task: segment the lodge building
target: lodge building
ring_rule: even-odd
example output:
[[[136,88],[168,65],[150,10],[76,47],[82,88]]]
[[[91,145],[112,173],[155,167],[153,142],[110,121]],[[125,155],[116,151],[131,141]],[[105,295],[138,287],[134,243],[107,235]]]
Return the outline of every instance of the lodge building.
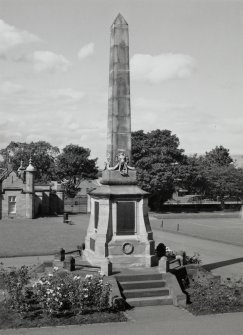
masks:
[[[22,161],[17,173],[12,169],[11,165],[1,173],[0,178],[0,219],[12,218],[10,219],[18,218],[22,219],[27,218],[32,219],[40,216],[44,216],[56,214],[62,214],[64,210],[64,191],[61,185],[56,182],[52,182],[48,184],[39,184],[35,183],[35,174],[36,170],[32,163],[31,158],[28,167],[25,169],[22,165]]]

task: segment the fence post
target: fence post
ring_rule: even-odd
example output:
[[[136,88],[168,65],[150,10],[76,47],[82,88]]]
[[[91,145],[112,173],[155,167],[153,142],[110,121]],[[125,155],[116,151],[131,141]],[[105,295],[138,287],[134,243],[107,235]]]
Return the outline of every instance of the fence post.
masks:
[[[63,223],[66,223],[68,220],[68,213],[64,213],[63,216]]]

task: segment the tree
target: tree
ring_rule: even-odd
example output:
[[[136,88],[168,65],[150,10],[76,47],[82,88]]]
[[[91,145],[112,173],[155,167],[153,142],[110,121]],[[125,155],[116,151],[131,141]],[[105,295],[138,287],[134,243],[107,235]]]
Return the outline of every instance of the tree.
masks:
[[[179,186],[186,189],[191,194],[196,194],[215,199],[220,198],[222,202],[226,196],[240,196],[243,192],[243,170],[235,167],[229,153],[229,150],[221,146],[217,146],[213,149],[204,155],[198,156],[197,155],[189,156],[184,155],[182,149],[179,149],[179,139],[168,130],[156,130],[146,133],[142,129],[132,133],[132,149],[133,165],[136,167],[139,186],[150,193],[149,204],[152,210],[161,209],[162,204],[171,197],[176,188]]]
[[[237,197],[243,194],[243,170],[235,168],[233,164],[228,166],[214,166],[213,168],[209,168],[205,170],[205,174],[207,178],[208,182],[207,188],[205,193],[209,197],[215,199],[219,198],[223,202],[225,198],[235,196]]]
[[[193,156],[186,156],[183,162],[184,163],[179,166],[178,167],[178,179],[180,179],[180,186],[185,189],[186,189],[189,194],[197,194],[201,195],[205,194],[205,189],[206,191],[208,181],[204,173],[204,169],[202,167],[201,158],[196,155],[191,155]]]
[[[132,133],[132,150],[133,164],[136,168],[138,177],[138,183],[142,189],[150,192],[149,203],[152,210],[160,209],[164,201],[168,200],[172,195],[175,189],[176,184],[176,180],[178,176],[178,169],[177,164],[182,163],[185,159],[182,149],[179,149],[179,139],[168,130],[160,130],[159,129],[146,133],[142,130],[137,131]]]
[[[224,198],[228,196],[238,196],[243,193],[243,184],[242,169],[238,169],[234,166],[232,158],[230,157],[229,150],[222,146],[216,147],[202,156],[197,157],[196,155],[192,157],[187,157],[187,166],[182,166],[181,173],[185,169],[187,173],[181,174],[184,186],[191,193],[195,193],[203,195],[208,198],[216,199],[218,198],[223,202]]]
[[[4,160],[1,163],[2,167],[7,168],[9,161],[11,161],[11,164],[14,171],[17,171],[22,161],[24,167],[27,167],[29,164],[29,159],[31,158],[34,166],[38,170],[36,171],[35,180],[38,182],[48,182],[56,179],[56,173],[55,160],[57,156],[60,152],[58,147],[53,146],[49,143],[44,141],[33,142],[29,143],[21,142],[12,142],[5,148],[0,150],[0,154]]]
[[[204,163],[207,165],[214,166],[229,166],[233,161],[231,157],[230,158],[229,150],[220,145],[221,146],[217,146],[209,152],[206,152],[204,159]]]
[[[92,179],[97,178],[98,171],[96,165],[97,159],[90,159],[90,150],[77,145],[70,144],[65,147],[62,152],[57,158],[56,165],[57,163],[57,174],[59,179],[62,180],[65,187],[66,193],[68,196],[73,197],[76,195],[81,179]]]

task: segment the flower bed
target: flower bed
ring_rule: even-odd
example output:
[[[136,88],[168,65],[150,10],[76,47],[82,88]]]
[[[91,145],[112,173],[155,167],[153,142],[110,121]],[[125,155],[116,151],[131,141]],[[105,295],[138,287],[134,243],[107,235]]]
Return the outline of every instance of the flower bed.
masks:
[[[186,289],[189,299],[189,303],[186,308],[195,315],[199,315],[221,313],[234,312],[243,311],[243,280],[231,280],[222,283],[220,280],[220,277],[215,277],[209,272],[199,267],[194,275],[190,277],[190,286]]]
[[[210,272],[207,271],[200,266],[201,262],[200,256],[197,252],[192,256],[187,255],[185,251],[176,252],[167,247],[161,242],[156,249],[158,257],[166,256],[170,262],[179,256],[187,270],[188,280],[184,278],[180,278],[178,273],[177,277],[183,291],[187,296],[187,309],[195,315],[211,314],[218,313],[234,312],[243,311],[243,279],[233,280],[228,280],[222,284],[219,276],[215,276]]]
[[[190,297],[191,303],[187,305],[187,309],[195,315],[212,314],[217,313],[236,312],[243,311],[242,292],[233,288],[230,288],[222,284],[214,283],[206,285],[195,282],[190,287],[187,291]]]
[[[24,266],[19,269],[12,270],[8,272],[2,271],[1,276],[2,287],[5,293],[5,298],[0,310],[0,328],[13,327],[28,327],[39,326],[73,324],[86,323],[116,321],[125,321],[125,317],[114,305],[111,298],[111,286],[109,282],[104,282],[102,274],[86,275],[85,277],[64,271],[60,271],[56,268],[53,273],[43,275],[37,279],[31,278],[28,268]]]

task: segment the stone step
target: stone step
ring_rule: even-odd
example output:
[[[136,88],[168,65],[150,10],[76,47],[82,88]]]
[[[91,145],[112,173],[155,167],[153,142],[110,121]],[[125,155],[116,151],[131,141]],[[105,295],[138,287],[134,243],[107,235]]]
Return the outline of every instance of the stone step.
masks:
[[[126,298],[127,299],[132,298],[149,297],[153,297],[168,296],[169,294],[169,289],[167,288],[149,288],[147,289],[137,289],[123,290],[123,293]]]
[[[149,280],[143,281],[132,281],[122,282],[121,285],[123,290],[134,289],[141,289],[154,288],[158,288],[165,287],[166,283],[166,281],[160,279],[158,280],[153,280],[147,281]]]
[[[173,300],[171,296],[163,296],[159,297],[150,297],[136,298],[132,298],[126,299],[126,301],[130,306],[139,307],[147,306],[166,305],[171,305],[173,304]]]
[[[117,275],[115,276],[118,281],[122,284],[123,282],[136,281],[145,281],[162,280],[162,274],[158,273],[148,273],[140,274],[134,273],[136,274],[125,274]]]

